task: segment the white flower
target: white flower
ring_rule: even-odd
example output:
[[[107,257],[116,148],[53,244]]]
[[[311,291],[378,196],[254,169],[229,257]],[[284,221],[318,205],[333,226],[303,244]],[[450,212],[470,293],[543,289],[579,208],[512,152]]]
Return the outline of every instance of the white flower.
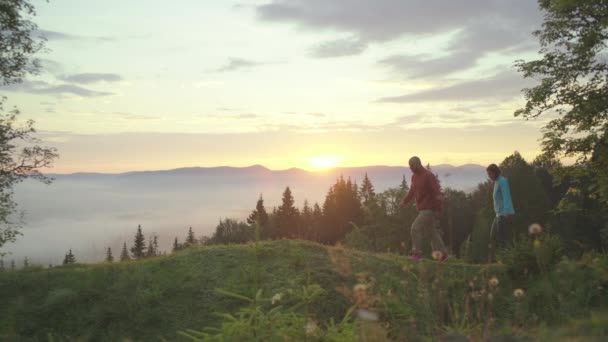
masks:
[[[282,293],[278,293],[274,295],[271,299],[271,304],[274,305],[274,304],[279,302],[282,298]]]
[[[541,233],[542,232],[542,228],[539,223],[534,223],[529,226],[529,234],[533,235],[537,235]]]
[[[307,335],[312,335],[316,331],[318,327],[316,323],[312,320],[309,319],[307,323],[304,328]]]
[[[357,315],[360,319],[370,321],[377,321],[379,318],[377,313],[364,309],[358,309],[357,311]]]
[[[513,291],[515,292],[513,293],[516,298],[519,298],[523,296],[524,294],[524,293],[523,289],[519,288]]]
[[[499,281],[497,277],[495,276],[493,277],[489,280],[489,282],[490,286],[495,287],[499,284]]]
[[[439,260],[443,257],[443,253],[440,251],[433,251],[432,254],[432,258],[435,260]]]

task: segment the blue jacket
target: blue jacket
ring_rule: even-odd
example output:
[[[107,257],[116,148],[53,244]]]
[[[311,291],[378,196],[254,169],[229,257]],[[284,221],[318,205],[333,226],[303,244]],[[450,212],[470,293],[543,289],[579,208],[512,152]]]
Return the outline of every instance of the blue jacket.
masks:
[[[497,217],[500,216],[504,216],[513,215],[515,212],[513,207],[511,195],[508,182],[506,178],[501,175],[494,181],[493,195],[494,209]]]

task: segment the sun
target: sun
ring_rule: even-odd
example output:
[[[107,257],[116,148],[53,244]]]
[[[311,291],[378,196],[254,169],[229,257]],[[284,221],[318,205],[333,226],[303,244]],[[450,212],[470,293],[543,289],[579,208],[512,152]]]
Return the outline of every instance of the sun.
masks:
[[[343,156],[315,156],[307,158],[309,164],[313,169],[318,170],[324,170],[336,167]]]

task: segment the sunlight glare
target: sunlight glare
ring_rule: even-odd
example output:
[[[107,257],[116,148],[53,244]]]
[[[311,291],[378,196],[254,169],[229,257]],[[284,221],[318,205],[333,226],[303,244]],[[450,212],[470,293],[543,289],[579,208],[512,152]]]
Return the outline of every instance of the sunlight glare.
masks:
[[[308,158],[308,162],[311,167],[316,170],[324,170],[336,167],[342,158],[342,156],[329,155],[331,156],[317,156]]]

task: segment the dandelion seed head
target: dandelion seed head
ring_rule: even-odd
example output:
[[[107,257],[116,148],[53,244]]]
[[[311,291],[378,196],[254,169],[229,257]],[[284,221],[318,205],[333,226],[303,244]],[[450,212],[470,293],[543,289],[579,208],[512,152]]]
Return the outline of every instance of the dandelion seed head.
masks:
[[[529,226],[529,234],[533,235],[537,235],[541,233],[542,232],[542,228],[540,224],[536,223],[534,223]]]
[[[364,309],[358,309],[357,311],[357,315],[360,319],[368,321],[377,321],[379,318],[378,314],[374,312]]]
[[[524,290],[520,288],[516,289],[515,289],[513,294],[514,294],[515,297],[518,298],[522,297],[524,294]]]
[[[494,287],[498,286],[499,282],[498,278],[495,276],[493,276],[489,281],[489,285],[493,287]]]
[[[274,304],[279,302],[282,298],[282,293],[278,293],[274,295],[271,299],[271,304],[274,305]]]

